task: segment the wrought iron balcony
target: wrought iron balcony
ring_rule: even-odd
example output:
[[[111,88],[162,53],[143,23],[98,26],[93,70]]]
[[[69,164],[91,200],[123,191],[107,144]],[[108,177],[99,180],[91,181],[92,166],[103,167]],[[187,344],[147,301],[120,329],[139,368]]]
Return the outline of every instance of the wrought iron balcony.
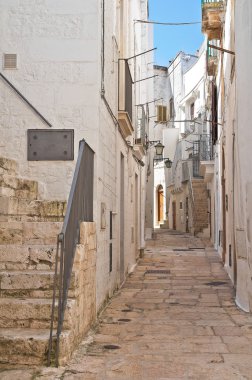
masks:
[[[209,40],[218,39],[220,39],[221,35],[222,26],[222,22],[224,11],[224,4],[223,0],[202,0],[202,32],[208,36]]]
[[[194,142],[193,149],[193,176],[203,177],[205,180],[207,182],[211,180],[214,174],[213,148],[212,135],[199,135],[200,139]]]
[[[134,130],[132,124],[133,109],[132,105],[133,83],[128,61],[124,59],[119,59],[119,71],[118,75],[119,79],[118,112],[118,118],[122,133],[126,137],[132,134]]]
[[[211,161],[213,158],[213,148],[212,139],[211,135],[205,134],[201,134],[203,135],[199,135],[199,140],[193,142],[193,157],[197,157],[200,161]]]

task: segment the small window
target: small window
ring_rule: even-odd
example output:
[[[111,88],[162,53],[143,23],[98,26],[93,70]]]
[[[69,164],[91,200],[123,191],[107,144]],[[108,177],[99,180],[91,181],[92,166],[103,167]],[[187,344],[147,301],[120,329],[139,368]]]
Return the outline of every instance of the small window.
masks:
[[[17,67],[17,55],[15,54],[4,54],[3,64],[3,68],[6,69],[16,69]]]
[[[172,97],[169,102],[169,113],[170,119],[174,118],[174,100]]]
[[[190,108],[190,119],[193,120],[194,120],[195,116],[195,103],[193,103],[195,102],[191,103]]]
[[[158,107],[157,105],[157,121],[161,123],[167,121],[167,108],[168,107],[164,106],[159,105]]]
[[[180,210],[183,210],[183,203],[184,202],[180,201]]]

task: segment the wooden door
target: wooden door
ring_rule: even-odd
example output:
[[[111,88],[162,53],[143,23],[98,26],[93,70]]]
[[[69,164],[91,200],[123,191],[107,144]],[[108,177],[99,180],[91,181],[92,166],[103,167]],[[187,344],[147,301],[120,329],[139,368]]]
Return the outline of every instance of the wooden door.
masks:
[[[164,204],[164,200],[163,189],[161,185],[160,188],[158,190],[158,222],[163,222],[164,218],[163,212]]]
[[[223,250],[222,255],[223,262],[227,261],[226,260],[226,183],[224,173],[225,175],[225,154],[223,149],[222,154],[222,179],[221,177],[222,183],[222,218],[223,218],[222,222],[223,226],[222,237],[222,246]]]

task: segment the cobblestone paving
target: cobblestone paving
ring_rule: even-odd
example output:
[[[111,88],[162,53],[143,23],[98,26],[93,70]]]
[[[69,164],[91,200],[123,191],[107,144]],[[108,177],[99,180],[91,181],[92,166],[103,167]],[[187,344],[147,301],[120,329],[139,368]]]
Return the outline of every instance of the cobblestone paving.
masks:
[[[112,300],[100,318],[100,323],[95,334],[89,337],[90,344],[83,342],[67,367],[58,369],[14,370],[0,373],[0,380],[33,380],[37,379],[92,380],[112,379],[117,380],[170,380],[174,379],[213,380],[252,379],[252,316],[242,312],[235,306],[233,289],[217,254],[212,248],[206,247],[201,240],[187,235],[169,234],[165,230],[157,234],[157,239],[149,242],[143,259],[141,259],[135,272],[128,279],[123,287]]]

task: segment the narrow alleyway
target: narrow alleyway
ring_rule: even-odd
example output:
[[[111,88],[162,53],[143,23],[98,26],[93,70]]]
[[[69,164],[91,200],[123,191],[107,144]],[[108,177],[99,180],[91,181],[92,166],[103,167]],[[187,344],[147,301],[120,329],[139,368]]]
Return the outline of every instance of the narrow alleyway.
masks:
[[[100,324],[95,334],[80,346],[67,368],[20,371],[16,370],[0,373],[1,380],[20,379],[36,379],[93,380],[112,379],[116,380],[159,379],[228,380],[237,379],[252,379],[252,317],[238,310],[234,303],[232,286],[215,251],[211,248],[205,247],[201,240],[188,235],[176,234],[162,230],[157,233],[157,239],[148,243],[145,256],[140,262],[134,274],[130,276],[123,287],[111,301],[109,305],[100,317]]]

